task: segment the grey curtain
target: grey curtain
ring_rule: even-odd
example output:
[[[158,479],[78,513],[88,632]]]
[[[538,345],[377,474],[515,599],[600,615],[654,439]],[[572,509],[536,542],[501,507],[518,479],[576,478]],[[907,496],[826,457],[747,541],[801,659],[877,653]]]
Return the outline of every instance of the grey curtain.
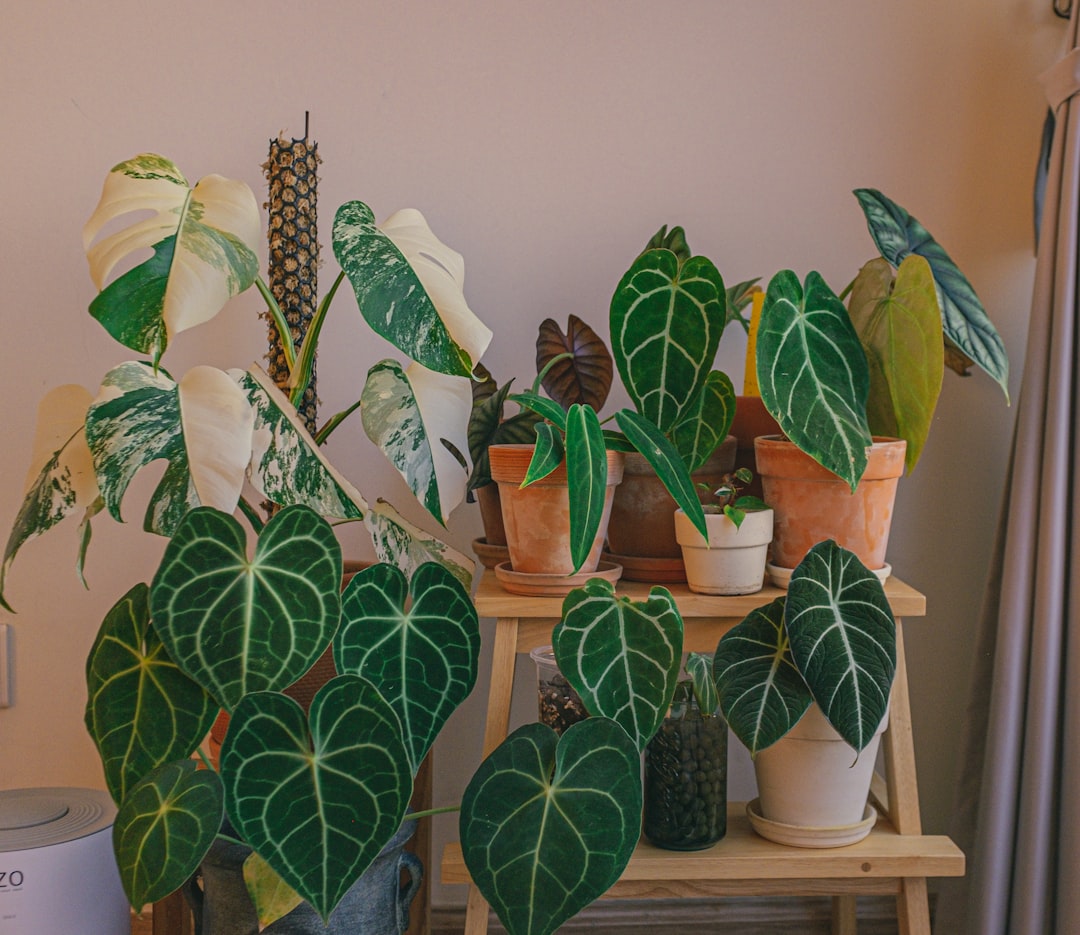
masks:
[[[1080,404],[1077,399],[1080,359],[1077,334],[1078,216],[1080,205],[1080,51],[1077,47],[1080,2],[1073,3],[1064,58],[1041,77],[1055,120],[1041,223],[1028,343],[1010,466],[975,647],[974,676],[961,751],[961,771],[951,834],[968,855],[967,877],[942,886],[935,923],[936,935],[1078,935],[1080,931],[1080,480]]]

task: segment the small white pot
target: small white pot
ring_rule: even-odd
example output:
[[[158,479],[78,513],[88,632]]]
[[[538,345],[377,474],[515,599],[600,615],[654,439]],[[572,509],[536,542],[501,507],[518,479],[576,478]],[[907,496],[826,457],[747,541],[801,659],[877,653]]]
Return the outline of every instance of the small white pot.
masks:
[[[850,826],[860,823],[864,818],[870,785],[881,735],[887,725],[887,712],[869,745],[859,754],[838,735],[815,702],[789,733],[774,744],[758,752],[754,760],[761,815],[769,821],[791,826],[826,829]]]
[[[771,509],[746,513],[741,526],[736,527],[733,521],[723,513],[705,513],[709,536],[707,542],[682,510],[674,512],[676,538],[681,547],[688,585],[693,592],[720,595],[733,595],[754,593],[762,588],[768,548],[773,536],[773,513]]]

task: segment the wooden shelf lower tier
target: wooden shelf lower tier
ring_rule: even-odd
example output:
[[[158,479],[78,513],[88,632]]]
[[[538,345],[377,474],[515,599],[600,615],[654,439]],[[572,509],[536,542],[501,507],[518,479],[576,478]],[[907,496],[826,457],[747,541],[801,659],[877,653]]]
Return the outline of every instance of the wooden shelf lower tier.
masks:
[[[604,896],[630,898],[661,897],[712,897],[754,895],[782,895],[899,894],[902,878],[963,876],[965,864],[963,852],[946,836],[900,835],[883,815],[867,839],[849,846],[824,849],[784,846],[763,839],[751,829],[743,803],[729,803],[727,835],[715,846],[703,851],[682,852],[659,849],[642,840],[618,882]],[[460,843],[445,846],[440,876],[444,884],[467,884],[471,881],[463,860]]]

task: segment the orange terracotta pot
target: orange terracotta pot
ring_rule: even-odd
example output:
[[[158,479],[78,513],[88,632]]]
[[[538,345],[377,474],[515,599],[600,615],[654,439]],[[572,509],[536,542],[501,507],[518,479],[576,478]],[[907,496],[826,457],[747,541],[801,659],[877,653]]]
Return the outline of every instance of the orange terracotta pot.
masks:
[[[789,441],[779,436],[763,436],[756,439],[756,461],[763,485],[764,499],[774,511],[775,527],[771,563],[782,568],[795,568],[810,548],[822,540],[831,539],[852,552],[872,571],[884,567],[898,479],[903,473],[906,444],[903,440],[876,438],[868,453],[868,467],[854,494],[846,483],[820,465]]]
[[[565,465],[526,488],[520,487],[532,458],[534,446],[519,444],[489,446],[491,476],[499,486],[506,537],[512,570],[523,573],[568,575],[575,569],[570,550],[569,523],[569,491]],[[623,454],[618,452],[607,451],[608,479],[603,514],[597,536],[581,571],[594,571],[598,566],[610,516],[614,490],[623,477]]]

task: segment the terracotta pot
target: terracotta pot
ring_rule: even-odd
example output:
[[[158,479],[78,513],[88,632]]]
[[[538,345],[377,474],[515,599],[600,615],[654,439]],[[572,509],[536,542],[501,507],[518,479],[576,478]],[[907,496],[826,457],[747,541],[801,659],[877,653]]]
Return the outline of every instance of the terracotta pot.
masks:
[[[608,550],[617,557],[651,558],[681,561],[682,553],[675,535],[673,515],[677,505],[643,455],[634,452],[626,454],[623,480],[615,492],[608,532]],[[694,482],[707,485],[709,492],[718,485],[721,477],[732,470],[735,462],[736,439],[729,434],[704,465],[691,475]],[[638,562],[625,562],[623,577],[632,580],[643,580],[635,573]],[[699,491],[699,497],[703,502],[709,499],[708,491]]]
[[[902,440],[876,438],[868,453],[868,467],[854,494],[847,484],[808,456],[790,441],[778,436],[764,436],[756,439],[756,458],[764,489],[764,499],[774,511],[775,526],[771,562],[784,568],[795,568],[809,549],[820,541],[831,539],[856,554],[870,570],[884,567],[898,479],[903,474],[906,443]]]
[[[484,539],[486,545],[496,547],[505,547],[507,543],[505,529],[503,520],[499,487],[497,483],[492,483],[476,488],[475,492],[480,508],[482,521],[485,534]]]
[[[520,487],[532,458],[534,445],[508,444],[490,446],[491,477],[498,483],[511,565],[515,573],[568,575],[575,570],[571,556],[569,530],[569,491],[565,463],[547,476],[525,488]],[[608,478],[603,515],[596,538],[581,571],[594,571],[598,565],[611,511],[614,492],[623,475],[623,456],[621,452],[607,451]]]
[[[742,492],[759,498],[763,496],[762,485],[757,468],[755,452],[755,439],[760,436],[782,434],[779,425],[766,409],[760,397],[756,396],[737,396],[735,416],[730,432],[737,440],[734,469],[747,468],[754,474],[753,482]]]
[[[773,531],[773,511],[767,510],[746,513],[739,528],[724,513],[707,513],[705,518],[709,534],[707,542],[681,508],[674,513],[675,532],[682,550],[688,585],[691,591],[704,594],[735,595],[755,593],[763,587],[767,554]]]

